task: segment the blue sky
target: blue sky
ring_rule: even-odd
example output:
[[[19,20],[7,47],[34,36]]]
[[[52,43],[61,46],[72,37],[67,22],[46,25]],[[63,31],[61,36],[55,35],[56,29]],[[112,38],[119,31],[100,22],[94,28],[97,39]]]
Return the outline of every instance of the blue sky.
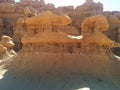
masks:
[[[114,11],[112,10],[116,11],[120,11],[120,0],[93,0],[96,2],[100,1],[104,6],[104,10],[107,11]],[[65,6],[72,5],[77,6],[82,4],[86,1],[84,0],[45,0],[46,3],[51,3],[55,4],[56,7],[60,6],[64,6],[67,5]],[[15,0],[18,1],[20,0]]]

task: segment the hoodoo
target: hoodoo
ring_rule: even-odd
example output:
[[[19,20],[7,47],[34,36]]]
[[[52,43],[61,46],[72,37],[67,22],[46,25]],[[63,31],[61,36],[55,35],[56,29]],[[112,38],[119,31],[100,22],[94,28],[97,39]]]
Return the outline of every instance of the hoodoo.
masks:
[[[57,28],[72,23],[71,19],[67,16],[61,19],[60,17],[62,16],[54,14],[51,12],[44,12],[39,15],[40,16],[35,16],[30,18],[25,21],[27,26],[27,30],[26,34],[22,37],[22,41],[23,47],[19,54],[18,55],[13,61],[11,65],[12,69],[18,73],[26,73],[38,75],[38,76],[43,74],[48,73],[51,75],[59,75],[67,73],[74,73],[72,72],[81,73],[87,73],[92,75],[103,76],[111,75],[111,68],[115,69],[114,68],[111,64],[111,60],[110,58],[112,54],[108,53],[109,51],[110,53],[110,46],[111,48],[113,44],[114,46],[114,41],[110,40],[107,36],[105,36],[102,32],[107,30],[109,26],[107,19],[103,15],[93,16],[85,19],[82,24],[82,33],[83,37],[81,36],[77,37],[77,36],[68,35],[65,33],[60,31],[65,28]],[[65,22],[61,23],[62,19]],[[56,28],[53,27],[57,26],[56,27]]]
[[[48,3],[44,0],[19,0],[18,2],[14,2],[14,0],[0,0],[0,38],[1,36],[0,43],[0,90],[82,90],[86,89],[91,90],[120,90],[120,42],[120,11],[103,11],[103,4],[99,2],[94,2],[94,0],[84,0],[85,2],[81,5],[74,8],[74,6],[66,6],[54,7],[54,4]]]

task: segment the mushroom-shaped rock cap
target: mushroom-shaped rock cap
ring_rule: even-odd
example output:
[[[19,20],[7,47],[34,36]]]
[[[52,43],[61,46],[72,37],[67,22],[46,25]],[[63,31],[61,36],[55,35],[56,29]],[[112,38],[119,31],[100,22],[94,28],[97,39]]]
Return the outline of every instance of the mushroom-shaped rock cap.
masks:
[[[92,29],[93,30],[97,27],[99,27],[99,31],[105,31],[109,28],[109,24],[106,17],[102,15],[98,15],[96,16],[92,16],[85,19],[82,24],[82,31],[86,30],[85,31],[87,30],[85,29],[91,30]]]
[[[4,40],[2,39],[7,40],[12,40],[12,38],[8,36],[4,35],[1,37],[1,40]]]
[[[26,20],[26,24],[29,25],[42,25],[46,24],[53,25],[63,25],[70,24],[72,22],[71,19],[66,16],[61,16],[51,13],[53,12],[47,11],[45,12],[44,12],[37,16],[32,17]]]
[[[5,36],[5,35],[1,37],[1,39],[0,44],[1,44],[6,47],[9,48],[13,48],[14,44],[12,41],[12,38],[8,36]]]
[[[13,48],[14,44],[12,41],[9,41],[3,44],[3,45],[8,48]]]

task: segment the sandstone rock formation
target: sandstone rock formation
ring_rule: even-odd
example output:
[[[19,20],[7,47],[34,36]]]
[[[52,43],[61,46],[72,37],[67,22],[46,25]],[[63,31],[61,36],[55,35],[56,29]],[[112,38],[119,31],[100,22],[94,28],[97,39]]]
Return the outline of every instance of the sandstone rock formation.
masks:
[[[78,5],[72,13],[70,13],[70,17],[71,16],[73,21],[73,25],[74,25],[79,29],[81,30],[81,24],[83,20],[87,17],[95,15],[98,15],[102,13],[103,11],[103,6],[100,2],[96,3],[92,0],[88,1],[90,0],[86,0],[86,1],[83,5],[79,6]]]
[[[71,23],[72,22],[70,18],[65,15],[59,15],[61,16],[56,15],[51,12],[47,11],[48,12],[43,12],[43,13],[37,16],[33,17],[30,18],[26,20],[26,22],[28,26],[28,30],[30,30],[28,35],[34,35],[36,32],[36,34],[40,31],[44,32],[44,30],[49,30],[56,31],[60,28],[58,27],[61,27]]]
[[[105,76],[114,77],[115,74],[118,75],[120,74],[116,72],[112,73],[112,71],[114,71],[116,66],[113,65],[113,61],[111,57],[112,55],[109,50],[109,46],[111,46],[111,43],[114,44],[114,41],[111,40],[101,32],[106,31],[109,26],[109,25],[106,18],[102,15],[90,17],[84,20],[84,21],[82,25],[83,40],[82,37],[70,36],[68,35],[63,32],[55,31],[52,30],[52,24],[54,24],[54,22],[49,23],[47,22],[51,20],[46,16],[52,15],[51,14],[56,16],[53,18],[59,17],[59,15],[55,15],[50,12],[46,12],[47,14],[44,13],[46,17],[46,20],[44,23],[41,23],[41,16],[37,16],[30,18],[26,21],[27,26],[28,26],[26,34],[24,35],[22,39],[23,47],[16,58],[13,60],[10,66],[11,70],[17,73],[18,74],[27,74],[40,76],[45,75],[56,76],[60,77],[61,75],[65,75],[68,73],[86,73],[94,76]],[[92,45],[84,46],[87,43],[92,43]],[[40,25],[45,24],[41,29]],[[104,48],[103,45],[107,45]],[[94,45],[94,43],[96,44],[98,45]],[[56,24],[60,24],[60,21],[59,23]],[[83,31],[86,30],[86,32]],[[88,33],[88,35],[85,34]],[[32,22],[37,22],[35,23]],[[86,42],[85,41],[86,38]]]
[[[12,49],[14,45],[13,41],[12,43],[12,38],[11,38],[7,36],[2,36],[1,39],[0,45],[1,44],[9,49]]]
[[[15,55],[16,55],[15,51],[13,49],[14,43],[12,42],[12,38],[8,37],[10,36],[5,36],[5,35],[1,37],[0,46],[0,60],[3,59],[1,60],[5,61],[11,58]]]
[[[99,2],[97,3],[92,0],[86,0],[86,1],[83,5],[79,6],[77,6],[74,10],[74,7],[72,6],[64,6],[56,8],[55,8],[53,4],[49,3],[47,4],[43,1],[45,0],[38,1],[40,0],[30,0],[32,1],[26,0],[20,0],[20,2],[13,3],[11,3],[15,1],[13,0],[6,0],[2,1],[1,0],[0,7],[0,16],[1,20],[0,20],[2,24],[1,23],[0,30],[0,35],[7,35],[12,37],[16,37],[17,38],[17,35],[13,35],[16,33],[14,29],[19,27],[15,25],[18,19],[21,18],[27,19],[27,17],[37,16],[38,15],[44,11],[48,11],[49,10],[53,12],[54,12],[59,15],[62,14],[70,16],[72,20],[72,23],[70,27],[72,27],[71,29],[75,28],[74,29],[75,32],[69,30],[71,32],[67,32],[65,33],[72,34],[76,34],[76,35],[80,34],[82,29],[81,27],[82,23],[85,18],[90,16],[102,14],[107,17],[108,20],[110,24],[110,26],[109,30],[105,32],[106,35],[117,42],[119,42],[118,27],[119,29],[120,22],[119,24],[120,16],[119,12],[115,11],[113,12],[109,12],[103,11],[103,5]],[[16,50],[20,49],[20,46],[16,44],[17,46],[15,48]],[[62,30],[63,30],[69,27],[70,26],[64,26]],[[12,39],[15,41],[16,41],[15,38]],[[26,30],[26,28],[25,28],[22,29]],[[24,26],[25,27],[25,23]],[[56,26],[55,27],[56,29]]]
[[[104,87],[105,90],[119,90],[120,78],[119,79],[120,73],[119,71],[120,67],[119,57],[112,54],[120,51],[113,48],[112,47],[113,52],[111,52],[111,47],[115,46],[113,39],[115,42],[119,42],[120,32],[119,22],[120,18],[120,12],[107,12],[103,11],[103,5],[99,2],[97,3],[92,0],[87,0],[83,5],[79,6],[74,9],[73,6],[64,6],[56,8],[55,9],[54,5],[49,3],[47,4],[42,0],[20,0],[20,2],[13,3],[9,2],[15,0],[1,0],[0,11],[0,35],[7,35],[12,36],[13,40],[15,44],[15,50],[17,51],[19,50],[17,57],[15,52],[12,50],[14,45],[11,38],[6,36],[2,36],[0,43],[0,60],[3,61],[5,60],[6,69],[8,69],[8,71],[2,80],[2,83],[0,83],[0,89],[3,82],[7,85],[4,80],[8,80],[8,78],[13,79],[16,81],[19,75],[28,78],[32,77],[32,78],[37,76],[38,82],[37,86],[41,87],[46,87],[51,85],[50,90],[57,90],[58,86],[62,89],[59,90],[67,89],[65,87],[71,86],[69,90],[73,89],[77,90],[79,86],[83,83],[85,85],[84,81],[86,81],[88,87],[93,77],[97,78],[94,82],[96,84],[90,87],[90,89],[95,89],[96,85],[100,85]],[[87,77],[81,79],[81,74],[89,76],[93,76],[92,77],[89,81]],[[73,82],[75,86],[78,81],[82,81],[81,82],[77,88],[73,88]],[[25,85],[20,79],[19,85],[18,89]],[[9,76],[9,72],[17,76],[10,78]],[[108,82],[112,82],[106,86],[106,78]],[[53,86],[56,86],[57,88],[53,89]],[[112,86],[116,87],[115,89],[111,88]],[[57,85],[54,81],[60,84]],[[29,89],[35,85],[29,84],[32,86]],[[63,81],[61,83],[61,76]],[[115,54],[119,56],[119,53]],[[28,81],[26,86],[28,87]],[[48,90],[47,88],[42,90]],[[20,85],[21,81],[23,84]],[[12,89],[7,87],[7,89]],[[28,90],[23,88],[23,90]],[[98,88],[95,90],[99,90]],[[47,78],[50,77],[50,79]],[[57,77],[57,79],[54,78]],[[38,89],[33,89],[38,90]]]
[[[114,41],[111,40],[102,33],[102,32],[107,30],[109,27],[109,25],[107,20],[103,15],[99,15],[97,16],[93,16],[85,19],[82,24],[82,34],[85,38],[84,37],[85,42],[87,42],[89,44],[95,44],[99,46],[105,46],[110,47],[114,45]]]
[[[56,62],[55,56],[58,54],[58,61],[59,59],[61,63],[61,58],[62,53],[68,53],[68,59],[69,54],[75,53],[79,53],[80,47],[81,38],[77,38],[76,36],[76,39],[69,36],[63,32],[62,32],[59,30],[57,30],[59,25],[59,27],[61,27],[65,25],[67,25],[71,23],[72,22],[70,18],[67,16],[63,16],[54,14],[51,12],[45,12],[41,14],[42,15],[32,17],[26,20],[27,28],[28,26],[26,34],[22,37],[22,41],[23,47],[21,51],[20,55],[18,55],[13,63],[12,68],[16,67],[16,63],[18,63],[20,59],[19,58],[22,54],[23,56],[22,60],[23,60],[24,60],[24,56],[26,59],[25,61],[29,60],[28,61],[28,65],[22,67],[26,67],[27,66],[29,68],[26,68],[25,73],[31,66],[29,62],[29,61],[35,64],[37,60],[37,62],[43,62],[43,59],[40,60],[41,55],[42,55],[46,64],[48,63],[48,58],[44,58],[46,57],[42,54],[48,55],[49,58],[49,54],[53,56],[53,60],[51,57],[51,63],[50,67],[46,68],[45,66],[46,70],[45,71],[41,69],[45,67],[41,66],[39,68],[39,64],[36,68],[35,66],[36,70],[35,72],[37,72],[38,70],[41,72],[46,72],[47,69],[50,68],[53,63]],[[32,56],[31,54],[30,57],[32,59],[27,59],[28,55],[34,51],[40,56],[35,56],[38,58],[35,58],[35,63],[33,60],[33,62],[31,61],[33,58],[35,54],[34,52]],[[20,60],[21,64],[18,71],[21,70],[22,61],[21,61]],[[26,53],[26,56],[23,55],[23,52]],[[61,30],[64,28],[60,28]],[[56,67],[59,68],[59,67],[60,66]],[[32,71],[31,69],[30,72]],[[56,25],[56,29],[55,27]],[[28,52],[29,50],[29,54]],[[39,70],[40,68],[41,70]],[[23,71],[24,73],[24,70]]]
[[[73,41],[71,40],[66,36],[63,34],[56,33],[61,31],[60,30],[64,29],[62,28],[58,28],[64,26],[71,23],[72,22],[70,18],[69,17],[64,15],[60,16],[52,13],[53,12],[48,11],[46,12],[44,12],[39,15],[40,16],[35,16],[30,18],[26,20],[26,23],[28,28],[27,29],[27,34],[22,38],[22,42],[24,45],[36,43],[40,44],[38,43],[49,42],[60,42],[58,41],[64,38],[68,39],[68,41]],[[65,41],[63,40],[62,40],[61,43]],[[46,34],[48,34],[47,38],[46,35]],[[50,36],[52,37],[49,37]],[[36,38],[38,39],[35,39]]]

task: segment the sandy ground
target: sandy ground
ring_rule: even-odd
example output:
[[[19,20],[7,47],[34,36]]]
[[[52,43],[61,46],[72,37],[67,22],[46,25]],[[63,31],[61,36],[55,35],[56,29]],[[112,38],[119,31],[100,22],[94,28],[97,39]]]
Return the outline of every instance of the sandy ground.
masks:
[[[117,86],[116,82],[106,77],[102,78],[94,77],[86,74],[70,73],[63,75],[59,77],[52,76],[48,74],[38,77],[40,78],[24,77],[26,76],[20,77],[16,75],[11,74],[10,72],[4,69],[1,69],[0,72],[0,90],[120,90],[120,88],[119,83]]]

